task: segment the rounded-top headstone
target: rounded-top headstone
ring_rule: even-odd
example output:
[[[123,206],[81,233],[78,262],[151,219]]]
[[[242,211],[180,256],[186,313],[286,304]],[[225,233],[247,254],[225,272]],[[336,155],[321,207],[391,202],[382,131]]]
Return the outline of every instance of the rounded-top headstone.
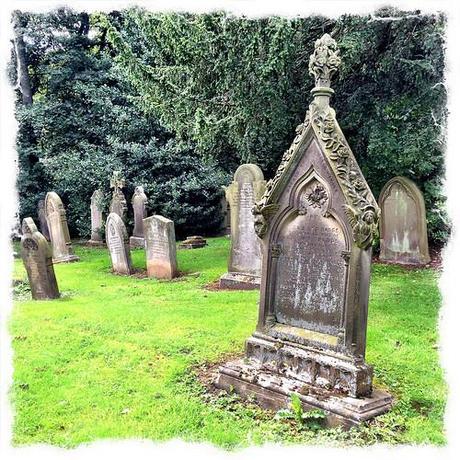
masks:
[[[381,209],[380,230],[380,260],[388,262],[407,264],[427,264],[430,260],[427,233],[425,203],[421,192],[413,181],[404,177],[398,176],[389,180],[382,189],[379,198],[379,205]]]

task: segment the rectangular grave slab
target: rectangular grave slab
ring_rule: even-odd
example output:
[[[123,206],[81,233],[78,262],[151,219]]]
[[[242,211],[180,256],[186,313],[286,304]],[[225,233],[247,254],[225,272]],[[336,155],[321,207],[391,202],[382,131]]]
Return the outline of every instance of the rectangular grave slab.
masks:
[[[314,75],[316,85],[312,92],[314,98],[304,121],[296,129],[296,135],[291,146],[284,154],[274,178],[268,182],[263,196],[253,208],[255,230],[262,243],[262,267],[258,324],[254,333],[246,342],[245,358],[229,362],[222,366],[215,383],[219,388],[234,389],[244,397],[255,397],[263,404],[287,407],[290,394],[297,394],[306,408],[321,408],[337,423],[348,425],[367,420],[390,409],[393,400],[388,393],[372,388],[373,369],[365,361],[367,320],[372,242],[377,233],[380,211],[349,146],[335,118],[335,111],[329,106],[329,99],[334,92],[330,87],[330,79],[340,64],[336,42],[326,33],[322,38],[316,41],[314,54],[310,58],[310,73]]]

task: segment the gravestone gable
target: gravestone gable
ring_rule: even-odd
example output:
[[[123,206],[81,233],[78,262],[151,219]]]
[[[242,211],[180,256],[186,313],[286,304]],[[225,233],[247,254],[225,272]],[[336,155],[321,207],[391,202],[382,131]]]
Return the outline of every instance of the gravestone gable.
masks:
[[[102,235],[103,229],[102,199],[103,197],[101,190],[95,190],[91,198],[91,237],[87,244],[91,245],[95,245],[95,246],[104,244]]]
[[[114,189],[113,191],[112,198],[109,209],[110,213],[117,213],[126,224],[127,210],[127,204],[126,199],[121,189],[125,186],[125,179],[121,177],[121,171],[114,171],[112,177],[110,181],[110,187]]]
[[[406,264],[427,264],[430,260],[427,235],[426,213],[424,199],[422,194],[414,182],[404,177],[398,177],[393,178],[384,185],[379,198],[379,204],[382,214],[380,222],[380,260],[387,262]]]
[[[48,299],[54,299],[59,297],[59,291],[54,271],[52,259],[52,251],[46,239],[38,230],[32,218],[24,218],[22,226],[21,249],[21,254],[24,265],[26,269],[33,299],[39,300]]]
[[[171,279],[177,276],[176,244],[174,222],[164,217],[155,215],[143,220],[145,229],[147,272],[149,277],[161,279]]]
[[[227,273],[220,278],[220,287],[226,288],[243,289],[259,288],[260,284],[261,264],[261,243],[255,232],[254,225],[254,217],[252,213],[252,208],[256,201],[260,200],[265,191],[266,185],[262,171],[256,164],[243,164],[236,170],[232,184],[226,190],[226,197],[230,205],[231,225],[231,247]]]
[[[313,100],[304,122],[297,127],[293,143],[284,155],[274,178],[268,182],[266,192],[254,208],[256,232],[262,241],[263,259],[259,315],[256,331],[246,342],[246,358],[228,363],[220,368],[216,385],[227,390],[234,389],[245,397],[253,396],[263,404],[274,408],[287,407],[291,392],[298,395],[305,409],[318,408],[325,410],[331,423],[354,424],[390,409],[391,395],[372,388],[372,369],[365,361],[367,316],[371,259],[371,244],[378,226],[379,209],[336,120],[334,111],[329,105],[329,99],[334,92],[330,87],[330,79],[340,64],[336,42],[327,34],[315,42],[315,50],[310,59],[310,71],[315,77],[316,87],[312,90]]]
[[[132,203],[134,215],[134,225],[133,234],[130,239],[130,243],[131,247],[139,247],[143,248],[145,244],[144,235],[144,223],[143,221],[146,216],[146,207],[148,199],[144,191],[143,187],[137,186],[133,195],[132,199]]]
[[[127,231],[124,222],[118,214],[114,213],[110,213],[106,222],[106,241],[109,251],[111,259],[113,272],[117,274],[129,275],[133,273],[133,270],[130,251]]]
[[[50,237],[49,233],[48,226],[46,219],[45,206],[45,200],[39,200],[38,205],[38,217],[39,221],[40,231],[45,238],[49,241],[50,241]]]
[[[54,192],[48,192],[45,199],[45,210],[46,218],[50,235],[50,240],[52,245],[53,257],[53,263],[59,263],[79,261],[79,257],[74,256],[67,223],[65,210],[62,202],[59,196]]]

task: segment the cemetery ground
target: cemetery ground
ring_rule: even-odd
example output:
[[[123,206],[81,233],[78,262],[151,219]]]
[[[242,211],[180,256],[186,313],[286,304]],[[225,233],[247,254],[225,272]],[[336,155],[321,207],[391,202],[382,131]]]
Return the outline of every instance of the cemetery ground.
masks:
[[[367,362],[374,366],[374,384],[390,391],[396,400],[392,411],[350,431],[320,428],[321,420],[264,411],[253,403],[241,401],[237,395],[210,391],[203,382],[209,379],[209,367],[243,352],[244,342],[256,328],[259,291],[220,291],[205,288],[226,272],[229,238],[208,238],[209,247],[178,251],[178,264],[183,276],[172,281],[156,281],[137,274],[128,277],[112,275],[107,249],[73,245],[80,262],[56,265],[55,269],[62,297],[52,301],[32,301],[27,290],[27,277],[20,259],[14,260],[15,302],[9,325],[14,353],[14,379],[10,394],[14,414],[13,439],[15,445],[46,443],[68,447],[105,438],[145,438],[158,441],[180,438],[189,441],[209,442],[228,449],[269,442],[326,444],[331,445],[362,445],[376,443],[423,443],[444,444],[443,419],[447,390],[439,360],[437,324],[441,298],[438,288],[438,272],[433,269],[411,269],[381,264],[373,264],[368,324]],[[132,250],[134,266],[139,270],[146,268],[144,250]]]

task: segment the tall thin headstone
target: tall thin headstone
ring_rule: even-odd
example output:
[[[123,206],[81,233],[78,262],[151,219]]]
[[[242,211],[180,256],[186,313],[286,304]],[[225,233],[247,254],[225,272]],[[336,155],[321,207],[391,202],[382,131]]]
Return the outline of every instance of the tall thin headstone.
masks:
[[[425,205],[423,195],[414,182],[404,177],[397,176],[389,180],[382,189],[379,198],[379,203],[382,213],[380,224],[380,260],[387,262],[406,264],[427,264],[430,260],[428,242]]]
[[[159,215],[154,215],[143,220],[145,232],[147,269],[148,276],[160,279],[171,279],[177,276],[176,242],[175,235],[174,222],[166,218]]]
[[[48,299],[54,299],[59,297],[59,291],[54,271],[51,249],[46,239],[38,230],[32,218],[24,218],[22,226],[21,249],[21,254],[24,265],[26,269],[33,299],[39,300]]]
[[[391,406],[391,395],[372,387],[372,368],[365,361],[367,316],[372,242],[377,230],[379,209],[335,117],[335,111],[328,105],[332,91],[329,80],[340,64],[336,42],[327,34],[315,42],[315,50],[310,60],[310,71],[315,77],[316,86],[312,91],[314,98],[304,122],[297,127],[295,140],[284,155],[274,178],[268,182],[265,194],[254,208],[256,230],[263,243],[263,261],[259,316],[256,332],[246,342],[246,357],[226,364],[220,368],[216,385],[227,390],[234,389],[245,397],[253,396],[262,403],[273,408],[286,406],[292,393],[296,393],[305,409],[319,408],[325,410],[331,423],[353,424],[368,419],[388,410]]]
[[[147,215],[146,207],[148,200],[146,195],[142,186],[137,186],[133,195],[132,200],[132,204],[134,215],[134,227],[132,236],[130,238],[130,243],[131,247],[139,247],[143,248],[145,244],[144,233],[144,223],[143,221]]]
[[[102,203],[103,193],[99,190],[95,190],[92,195],[91,200],[91,237],[87,244],[96,246],[104,244],[102,233],[103,233],[103,222]]]
[[[50,240],[52,245],[53,257],[53,262],[56,263],[72,262],[80,260],[78,256],[74,255],[67,223],[65,210],[62,202],[59,196],[54,192],[48,192],[45,199],[45,210],[46,218],[50,235]]]
[[[228,272],[220,278],[220,287],[238,289],[250,289],[259,288],[260,284],[261,264],[261,243],[255,232],[254,225],[254,217],[252,213],[252,209],[256,201],[260,200],[265,191],[266,185],[262,171],[256,164],[243,164],[236,170],[232,184],[226,190],[226,197],[229,203],[231,211],[231,248],[228,266]]]
[[[127,204],[126,199],[122,191],[125,186],[125,179],[121,177],[121,171],[114,171],[110,181],[110,187],[113,188],[112,198],[109,209],[110,213],[117,213],[126,224],[127,210]]]
[[[106,241],[109,251],[111,259],[113,272],[118,274],[129,275],[133,273],[133,269],[127,231],[124,223],[120,216],[116,213],[110,213],[106,222]]]
[[[45,238],[49,241],[50,241],[50,236],[47,222],[46,218],[45,207],[45,200],[39,200],[38,205],[38,217],[39,221],[40,231]]]

